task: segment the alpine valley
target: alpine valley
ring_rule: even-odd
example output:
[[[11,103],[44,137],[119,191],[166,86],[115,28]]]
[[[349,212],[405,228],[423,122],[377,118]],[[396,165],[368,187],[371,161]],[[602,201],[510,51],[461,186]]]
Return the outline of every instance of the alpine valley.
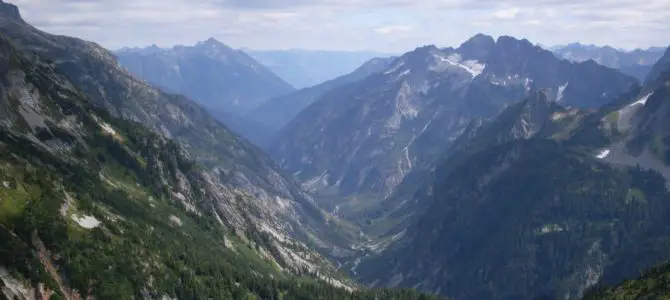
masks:
[[[593,62],[573,63],[556,58],[551,52],[533,45],[528,41],[505,36],[496,39],[478,34],[457,48],[440,49],[434,46],[424,46],[395,59],[385,70],[363,80],[331,90],[292,120],[278,135],[270,151],[280,164],[302,182],[305,189],[320,195],[332,205],[355,206],[369,210],[367,206],[357,204],[374,198],[378,203],[391,198],[396,188],[413,173],[431,169],[443,156],[444,152],[470,127],[482,120],[495,117],[506,107],[522,99],[534,90],[547,89],[549,100],[564,105],[585,109],[596,109],[637,84],[635,79]],[[379,203],[375,207],[391,208],[397,204]]]
[[[132,76],[121,67],[110,52],[91,42],[45,33],[26,23],[15,5],[0,2],[0,177],[0,299],[270,299],[361,298],[429,299],[411,290],[363,290],[335,268],[317,249],[338,249],[334,242],[346,244],[336,222],[330,222],[307,195],[256,148],[229,131],[197,104],[183,96],[165,93]]]
[[[18,7],[0,0],[0,299],[459,299],[670,299],[670,181],[670,50],[618,51],[612,60],[604,58],[610,49],[575,44],[550,51],[515,37],[477,34],[454,49],[427,45],[395,57],[358,58],[362,64],[350,73],[298,90],[251,57],[212,38],[192,46],[126,48],[112,52],[94,43],[67,36],[49,34],[25,22]],[[341,71],[319,65],[306,72],[304,64],[275,58],[281,52],[252,53],[302,87]]]

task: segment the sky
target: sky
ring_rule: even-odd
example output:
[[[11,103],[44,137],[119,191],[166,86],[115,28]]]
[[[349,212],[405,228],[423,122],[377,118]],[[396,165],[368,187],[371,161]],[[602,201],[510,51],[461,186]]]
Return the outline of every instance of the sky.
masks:
[[[666,46],[670,44],[670,0],[379,0],[5,0],[18,5],[24,19],[39,28],[51,33],[74,36],[93,41],[111,49],[155,44],[159,46],[188,45],[213,37],[233,47],[254,49],[363,50],[400,53],[423,45],[434,44],[441,47],[457,46],[478,32],[495,36],[506,35],[529,39],[532,43],[550,46],[575,42],[612,46],[625,49],[644,48],[651,46]]]

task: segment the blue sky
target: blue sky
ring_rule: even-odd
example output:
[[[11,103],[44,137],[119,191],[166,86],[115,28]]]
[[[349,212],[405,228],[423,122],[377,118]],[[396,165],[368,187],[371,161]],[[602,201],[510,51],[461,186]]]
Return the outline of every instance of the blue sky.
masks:
[[[374,50],[384,52],[403,52],[421,45],[456,46],[471,36],[480,32],[495,36],[510,35],[544,45],[566,44],[572,42],[590,43],[631,49],[670,45],[670,0],[592,0],[588,1],[570,0],[347,0],[12,0],[20,8],[25,19],[40,28],[49,32],[80,37],[113,49],[128,46],[191,44],[212,37],[238,48],[274,49]]]

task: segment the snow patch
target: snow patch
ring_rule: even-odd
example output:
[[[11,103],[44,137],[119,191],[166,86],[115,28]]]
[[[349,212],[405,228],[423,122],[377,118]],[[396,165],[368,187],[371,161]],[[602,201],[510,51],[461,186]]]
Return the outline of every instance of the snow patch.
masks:
[[[401,62],[392,67],[383,73],[386,75],[390,74],[396,71],[404,65],[404,62],[401,61]]]
[[[610,149],[605,149],[601,151],[596,157],[596,158],[601,159],[603,159],[607,157],[610,153]]]
[[[100,125],[103,130],[104,131],[109,134],[112,135],[116,135],[118,134],[113,128],[111,125],[105,122],[101,122]]]
[[[102,223],[94,217],[85,215],[81,216],[72,215],[71,218],[82,227],[86,229],[92,229],[97,227]]]
[[[461,63],[466,66],[465,70],[472,74],[473,78],[478,76],[479,75],[483,72],[486,66],[485,64],[482,64],[475,60],[468,60]]]
[[[438,55],[433,56],[440,62],[445,63],[449,65],[458,67],[470,73],[473,79],[482,73],[486,66],[475,60],[471,60],[463,61],[460,55],[456,53],[454,53],[445,58],[445,57]],[[443,66],[439,65],[432,68],[432,69],[437,70],[444,70],[448,69]]]
[[[650,97],[651,97],[653,93],[650,93],[642,97],[635,102],[629,105],[628,106],[628,107],[632,107],[638,105],[646,105],[646,103]]]
[[[563,99],[565,91],[568,86],[568,82],[566,82],[566,83],[558,88],[557,96],[556,101],[561,101]]]
[[[411,70],[408,69],[406,70],[401,73],[397,75],[396,80],[401,78],[402,77],[403,77],[411,73]]]

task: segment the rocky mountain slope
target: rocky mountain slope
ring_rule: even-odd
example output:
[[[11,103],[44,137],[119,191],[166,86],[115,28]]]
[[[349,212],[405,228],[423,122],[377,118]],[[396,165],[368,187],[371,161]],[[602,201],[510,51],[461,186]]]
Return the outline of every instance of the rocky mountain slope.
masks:
[[[393,61],[393,58],[375,58],[366,62],[351,73],[322,83],[317,85],[299,90],[292,93],[268,100],[263,103],[257,108],[249,112],[246,116],[264,124],[268,127],[273,128],[275,132],[282,128],[301,111],[318,100],[329,91],[335,88],[340,87],[362,80],[387,68],[389,64]]]
[[[95,297],[121,299],[141,294],[146,298],[158,298],[162,296],[186,296],[227,298],[260,292],[246,280],[240,289],[226,282],[220,290],[214,289],[212,274],[221,275],[221,283],[242,276],[268,282],[275,276],[282,277],[280,269],[297,267],[286,263],[271,238],[260,230],[247,212],[251,200],[243,193],[216,183],[208,172],[199,169],[174,142],[152,133],[138,124],[114,118],[105,111],[92,105],[67,79],[56,71],[53,64],[24,56],[13,48],[9,40],[2,37],[0,41],[1,90],[0,120],[2,185],[0,192],[1,269],[4,295],[31,289],[44,295],[56,294],[62,299]],[[215,209],[225,204],[227,210]]]
[[[296,49],[292,50],[259,50],[243,49],[243,51],[267,67],[276,74],[293,86],[299,89],[311,87],[350,73],[367,61],[376,57],[386,57],[392,55],[378,52],[360,51],[353,51],[349,52],[341,51],[329,51],[307,50]]]
[[[666,105],[670,100],[670,72],[653,81],[664,83],[649,93],[649,87],[635,88],[609,105],[595,111],[562,108],[537,96],[506,109],[499,117],[460,139],[434,173],[417,200],[425,206],[382,252],[371,253],[356,264],[356,276],[374,286],[410,286],[450,296],[456,299],[577,299],[594,284],[616,284],[670,258],[667,253],[670,230],[665,221],[670,215],[670,207],[664,199],[668,198],[665,155],[667,119]]]
[[[607,287],[599,286],[592,289],[584,296],[584,300],[635,299],[645,300],[658,299],[665,299],[670,297],[670,265],[665,265],[656,267],[642,275],[641,277],[627,280],[613,287]]]
[[[69,37],[51,35],[36,29],[22,20],[17,8],[11,4],[1,3],[0,8],[0,32],[11,38],[21,52],[39,56],[52,62],[56,71],[68,77],[72,82],[93,104],[106,110],[113,116],[135,121],[164,136],[179,142],[191,158],[202,164],[214,183],[231,187],[251,196],[252,201],[244,201],[259,227],[275,236],[278,241],[290,235],[313,248],[320,248],[327,252],[340,249],[334,245],[347,246],[347,237],[343,237],[336,222],[329,222],[308,196],[268,158],[258,149],[229,131],[194,102],[180,95],[166,93],[132,76],[121,67],[110,52],[93,43]],[[225,202],[216,203],[215,208],[220,215],[240,212]]]
[[[670,58],[670,49],[654,68],[659,73],[652,73],[646,81],[645,87],[635,101],[612,112],[604,119],[605,127],[611,134],[618,137],[601,150],[601,155],[604,160],[614,164],[637,166],[658,172],[670,181],[670,152],[668,148],[670,144],[669,120],[670,108],[668,101],[670,94],[669,90],[670,66],[666,63]]]
[[[254,108],[267,99],[293,91],[293,87],[284,81],[263,65],[241,51],[233,49],[214,39],[210,38],[193,46],[176,46],[170,49],[162,49],[154,46],[143,49],[123,49],[115,52],[119,62],[134,75],[168,91],[185,95],[199,102],[205,106],[218,110],[240,114]]]
[[[574,63],[558,59],[550,52],[534,46],[530,42],[503,36],[496,40],[484,35],[477,35],[456,49],[439,49],[433,46],[421,47],[398,58],[384,71],[360,81],[332,90],[302,112],[282,131],[272,148],[273,155],[285,169],[301,181],[306,189],[323,194],[346,196],[374,195],[373,198],[384,198],[390,195],[412,170],[430,167],[475,119],[492,118],[506,106],[522,99],[532,90],[548,89],[549,100],[579,108],[596,108],[607,103],[636,83],[635,79],[592,62]]]
[[[631,51],[627,51],[613,48],[609,46],[600,47],[592,45],[583,45],[579,43],[574,43],[569,45],[553,47],[553,51],[558,57],[576,62],[583,62],[588,60],[592,60],[602,65],[619,70],[624,73],[637,78],[641,81],[643,81],[653,66],[663,54],[664,48],[653,47],[648,49],[638,49]]]

